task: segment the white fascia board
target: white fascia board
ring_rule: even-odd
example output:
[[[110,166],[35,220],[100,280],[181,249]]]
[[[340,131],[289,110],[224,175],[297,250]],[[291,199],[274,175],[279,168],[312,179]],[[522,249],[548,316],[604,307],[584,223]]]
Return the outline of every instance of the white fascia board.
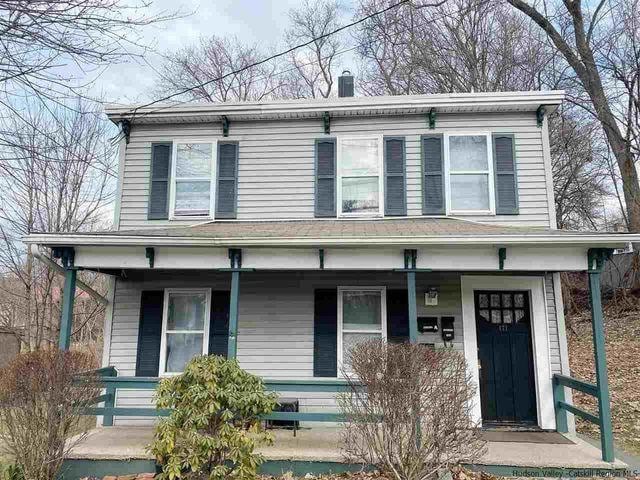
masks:
[[[47,246],[99,245],[118,246],[203,246],[239,247],[246,246],[290,247],[329,246],[378,246],[383,245],[400,246],[441,245],[492,245],[497,246],[520,245],[564,245],[615,248],[622,248],[630,242],[640,244],[640,234],[536,234],[472,236],[425,236],[403,237],[398,236],[380,237],[350,237],[346,238],[334,237],[236,237],[221,238],[134,236],[108,235],[78,235],[32,234],[23,239],[25,243]]]
[[[299,116],[317,116],[328,110],[333,115],[347,115],[352,112],[370,111],[380,114],[386,110],[395,111],[402,109],[419,113],[432,108],[446,112],[475,110],[482,111],[500,108],[505,111],[535,110],[542,104],[552,109],[564,100],[566,93],[562,90],[547,91],[463,93],[424,95],[409,95],[358,97],[345,97],[327,100],[297,100],[268,102],[193,103],[176,105],[168,104],[157,104],[147,107],[139,105],[105,105],[105,113],[113,122],[134,117],[137,122],[143,122],[151,119],[168,120],[194,116],[217,117],[224,115],[230,118],[254,119],[267,118],[295,118]]]

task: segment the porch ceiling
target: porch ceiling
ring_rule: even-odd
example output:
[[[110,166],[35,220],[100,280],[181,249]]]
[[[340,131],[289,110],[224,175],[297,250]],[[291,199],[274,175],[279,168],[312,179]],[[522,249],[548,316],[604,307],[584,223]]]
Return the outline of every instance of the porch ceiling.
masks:
[[[24,238],[26,243],[50,246],[96,246],[100,245],[119,246],[198,246],[241,247],[245,246],[290,247],[354,246],[491,245],[500,246],[515,245],[605,247],[616,248],[624,246],[629,242],[640,242],[640,234],[601,232],[584,232],[526,227],[510,227],[452,218],[406,218],[400,219],[328,219],[281,221],[216,221],[187,226],[79,233],[34,233]]]

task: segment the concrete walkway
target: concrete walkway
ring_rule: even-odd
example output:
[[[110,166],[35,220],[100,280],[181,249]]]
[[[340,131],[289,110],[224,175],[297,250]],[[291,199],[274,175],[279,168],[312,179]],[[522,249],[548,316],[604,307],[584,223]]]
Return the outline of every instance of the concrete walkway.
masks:
[[[557,444],[514,442],[487,442],[487,453],[475,464],[523,467],[590,468],[624,468],[626,464],[618,460],[613,465],[601,460],[599,449],[577,437],[569,437],[573,444]],[[273,430],[275,440],[273,445],[259,450],[267,460],[291,460],[325,462],[345,462],[340,449],[339,428],[319,427],[310,429],[298,430],[296,438],[290,430]],[[153,435],[153,427],[103,427],[92,430],[84,440],[76,446],[68,458],[73,459],[153,459],[152,455],[145,448],[151,443]]]

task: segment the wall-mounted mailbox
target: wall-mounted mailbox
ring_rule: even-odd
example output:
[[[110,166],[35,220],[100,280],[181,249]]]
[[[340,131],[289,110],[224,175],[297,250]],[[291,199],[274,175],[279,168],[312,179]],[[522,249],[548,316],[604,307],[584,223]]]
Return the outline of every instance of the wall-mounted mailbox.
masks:
[[[451,341],[455,338],[454,331],[454,316],[442,316],[441,319],[441,333],[443,341]]]
[[[418,327],[418,331],[422,333],[433,333],[438,332],[438,317],[432,316],[427,316],[423,317],[418,317],[417,319]]]

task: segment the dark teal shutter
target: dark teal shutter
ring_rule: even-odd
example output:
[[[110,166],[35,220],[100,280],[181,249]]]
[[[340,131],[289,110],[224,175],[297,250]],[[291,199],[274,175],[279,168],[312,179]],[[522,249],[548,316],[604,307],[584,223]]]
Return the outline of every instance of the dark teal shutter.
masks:
[[[319,289],[314,291],[314,377],[337,377],[337,289]]]
[[[318,139],[315,143],[315,217],[336,217],[336,139],[328,138],[326,139]]]
[[[400,343],[409,340],[409,323],[408,300],[408,293],[406,289],[400,289],[396,290],[387,290],[386,298],[387,312],[387,340],[390,342]]]
[[[406,204],[406,166],[405,141],[404,137],[384,137],[384,163],[385,185],[385,215],[394,216],[399,216],[406,215],[407,211]]]
[[[423,188],[423,214],[428,215],[432,215],[436,214],[440,215],[445,214],[444,183],[444,153],[443,138],[441,134],[434,134],[432,135],[423,135],[421,139],[422,158]]]
[[[211,307],[209,331],[209,346],[208,353],[222,356],[226,358],[228,349],[229,321],[230,291],[212,291],[211,298]]]
[[[215,214],[216,218],[236,218],[237,202],[238,155],[238,151],[239,147],[237,142],[218,142],[218,149],[217,187],[216,196],[216,210]]]
[[[139,324],[138,341],[136,365],[136,376],[151,377],[158,377],[160,354],[160,347],[162,327],[162,321],[164,293],[161,289],[160,291],[143,291],[141,295],[141,304]]]
[[[496,213],[509,215],[518,214],[519,210],[518,205],[517,175],[516,170],[515,149],[514,134],[493,134],[494,177],[495,183]]]
[[[169,190],[169,185],[171,166],[171,159],[172,143],[155,143],[151,145],[152,151],[150,181],[150,188],[148,200],[148,219],[168,219]]]

